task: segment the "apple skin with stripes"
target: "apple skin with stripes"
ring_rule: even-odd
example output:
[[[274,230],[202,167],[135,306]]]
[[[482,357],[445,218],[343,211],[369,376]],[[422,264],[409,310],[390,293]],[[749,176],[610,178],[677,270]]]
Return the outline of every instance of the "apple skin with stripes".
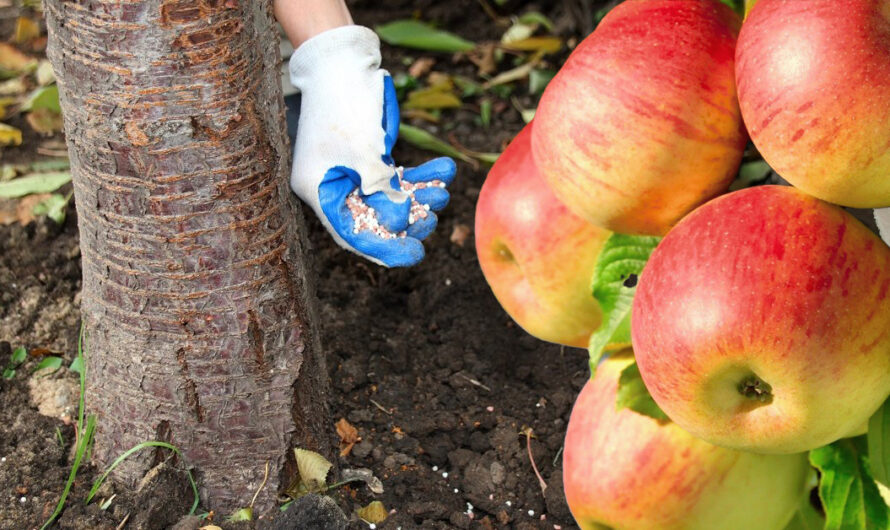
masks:
[[[861,208],[890,207],[890,2],[883,0],[809,0],[805,1],[760,0],[752,9],[741,31],[737,46],[736,72],[740,106],[752,140],[766,161],[784,178],[795,186],[818,198],[840,205]]]
[[[536,113],[532,147],[538,167],[558,198],[580,217],[615,232],[627,234],[663,235],[690,210],[725,191],[738,171],[748,137],[743,125],[735,86],[735,45],[741,20],[730,8],[715,0],[629,0],[614,7],[590,36],[580,43],[545,90]]]
[[[633,361],[629,355],[608,358],[600,364],[594,377],[586,383],[575,403],[568,426],[563,457],[563,481],[568,505],[582,530],[617,528],[624,530],[680,530],[747,529],[780,530],[786,526],[804,497],[809,467],[806,454],[786,455],[762,455],[718,447],[693,437],[674,423],[661,422],[628,409],[616,410],[616,394],[621,371]]]
[[[764,453],[793,453],[807,451],[864,431],[868,420],[890,394],[890,247],[845,210],[787,186],[760,186],[731,193],[710,201],[683,219],[659,244],[642,272],[632,308],[632,338],[642,378],[656,402],[671,419],[692,434],[717,445]]]
[[[591,282],[597,257],[610,232],[592,225],[574,215],[555,197],[538,172],[530,152],[531,124],[525,127],[500,156],[485,180],[477,202],[475,222],[475,240],[478,259],[486,280],[503,308],[527,332],[542,340],[586,349],[590,334],[601,324],[602,312],[591,292]]]

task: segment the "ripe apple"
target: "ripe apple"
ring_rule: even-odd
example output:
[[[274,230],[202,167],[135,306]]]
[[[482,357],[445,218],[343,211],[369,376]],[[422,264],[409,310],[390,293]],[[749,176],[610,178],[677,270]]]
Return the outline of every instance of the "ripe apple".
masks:
[[[600,249],[610,234],[605,230],[589,224],[571,213],[552,193],[537,171],[530,150],[531,124],[524,128],[498,159],[485,180],[477,202],[475,224],[477,256],[484,275],[499,302],[515,321],[529,333],[545,341],[586,348],[589,336],[601,323],[602,313],[591,291],[591,279]]]
[[[633,359],[629,356],[605,359],[599,366],[594,378],[588,381],[575,402],[568,427],[563,457],[564,485],[567,503],[582,530],[605,528],[658,530],[665,529],[741,529],[780,530],[789,522],[805,494],[809,466],[806,455],[761,455],[714,446],[692,436],[670,421],[662,423],[628,409],[616,410],[616,391],[620,373]]]
[[[717,445],[766,453],[791,453],[809,450],[859,432],[890,392],[890,248],[846,211],[787,186],[761,186],[732,193],[711,201],[684,218],[660,243],[641,274],[632,311],[632,337],[642,378],[654,398],[668,416],[690,433]]]
[[[804,1],[760,0],[751,11],[741,31],[737,49],[737,80],[742,114],[755,144],[766,160],[781,176],[797,187],[821,199],[846,206],[869,208],[890,206],[890,42],[890,3],[885,0],[810,0]]]
[[[572,211],[596,225],[621,233],[662,235],[691,209],[726,190],[737,171],[748,139],[738,106],[734,76],[734,54],[740,19],[730,8],[715,0],[653,0],[623,2],[613,9],[590,36],[577,47],[544,92],[536,114],[533,142],[534,156],[540,170],[556,194]]]

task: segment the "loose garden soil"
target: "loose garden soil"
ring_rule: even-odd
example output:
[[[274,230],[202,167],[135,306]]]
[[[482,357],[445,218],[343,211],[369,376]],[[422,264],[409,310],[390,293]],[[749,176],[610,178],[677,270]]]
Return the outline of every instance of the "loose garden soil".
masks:
[[[426,241],[427,259],[417,268],[394,270],[382,269],[338,248],[315,219],[307,215],[313,248],[310,257],[317,273],[321,325],[333,390],[331,440],[338,440],[334,422],[345,417],[362,438],[339,463],[340,468],[370,468],[383,484],[385,492],[376,496],[363,486],[344,486],[330,493],[346,513],[377,499],[392,513],[379,528],[575,528],[562,495],[560,452],[573,399],[588,376],[584,351],[545,344],[524,333],[502,310],[485,283],[476,258],[472,233],[475,202],[488,168],[460,163],[449,207],[439,215],[439,229]],[[0,530],[38,528],[51,514],[70,471],[77,395],[76,375],[66,369],[39,381],[30,374],[39,359],[31,357],[12,380],[0,380]],[[43,218],[26,225],[0,226],[0,367],[5,366],[14,347],[40,348],[64,357],[66,366],[74,358],[79,321],[80,266],[75,208],[72,204],[63,227]],[[101,491],[99,502],[82,503],[91,483],[101,471],[89,466],[82,468],[57,528],[114,529],[127,517],[126,528],[169,528],[187,513],[192,497],[183,475],[171,467],[149,481],[140,492],[118,491],[108,510],[100,510],[100,502],[112,495],[111,485]],[[476,41],[497,40],[505,28],[497,26],[476,1],[441,2],[401,0],[382,9],[370,1],[352,2],[355,21],[369,26],[421,12],[424,18]],[[443,113],[442,124],[420,124],[443,139],[452,134],[461,144],[478,151],[497,151],[524,126],[518,110],[507,100],[497,101],[491,125],[483,129],[472,106]],[[581,36],[576,17],[564,4],[509,2],[503,13],[538,10],[550,16],[563,36]],[[395,73],[405,70],[420,54],[384,46],[384,65]],[[438,54],[434,70],[473,76],[474,65]],[[410,167],[434,155],[400,144],[395,151],[396,162]],[[33,160],[37,138],[2,156]],[[529,108],[536,104],[520,82],[515,93],[520,107]],[[226,523],[220,513],[212,521],[224,528],[253,528],[254,523]],[[39,414],[33,394],[43,408],[68,418],[64,421]],[[528,448],[548,488],[543,492],[532,466]],[[369,527],[352,515],[351,528]],[[196,528],[196,520],[183,520],[180,528]],[[265,519],[256,528],[270,527]]]

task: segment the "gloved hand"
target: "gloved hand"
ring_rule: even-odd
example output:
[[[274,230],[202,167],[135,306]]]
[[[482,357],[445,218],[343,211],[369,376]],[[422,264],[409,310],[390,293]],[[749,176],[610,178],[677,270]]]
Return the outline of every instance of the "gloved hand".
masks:
[[[882,238],[890,246],[890,208],[883,208],[881,209],[875,209],[874,212],[875,220]]]
[[[415,265],[424,258],[422,241],[436,228],[436,213],[448,203],[449,195],[445,188],[453,179],[456,168],[451,158],[437,158],[415,168],[404,170],[395,166],[390,153],[398,135],[399,113],[394,85],[388,73],[380,68],[380,42],[374,31],[360,26],[345,26],[323,32],[300,45],[290,60],[291,83],[301,92],[301,105],[290,186],[304,202],[310,205],[338,244],[378,264],[390,267]]]

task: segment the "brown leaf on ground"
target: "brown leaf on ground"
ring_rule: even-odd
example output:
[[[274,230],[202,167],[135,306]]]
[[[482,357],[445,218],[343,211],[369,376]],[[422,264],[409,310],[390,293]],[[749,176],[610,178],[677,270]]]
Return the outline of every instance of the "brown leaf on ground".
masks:
[[[18,44],[24,44],[40,36],[40,27],[38,23],[32,19],[27,17],[19,17],[16,22],[15,30],[13,38],[13,41]]]
[[[9,43],[0,42],[0,67],[13,71],[23,71],[32,65],[37,63],[37,59],[25,54]]]
[[[450,237],[450,241],[460,247],[464,247],[467,239],[471,232],[471,230],[469,226],[465,224],[456,224],[453,229]]]
[[[476,65],[480,76],[485,76],[493,74],[497,69],[497,62],[495,58],[496,43],[484,43],[479,45],[471,52],[466,57]]]
[[[343,457],[347,456],[351,451],[355,444],[359,442],[361,439],[356,428],[348,422],[345,418],[341,418],[336,424],[336,429],[337,433],[340,438],[340,456]]]
[[[381,501],[374,501],[366,506],[358,509],[356,513],[360,518],[370,524],[379,525],[388,517],[388,513]]]
[[[61,131],[63,124],[61,114],[55,112],[49,109],[43,108],[39,108],[27,114],[26,119],[29,124],[35,132],[45,136],[51,136],[57,132]]]
[[[414,62],[408,69],[408,74],[416,78],[421,78],[429,72],[435,64],[435,58],[429,57],[421,57]]]
[[[0,225],[9,225],[15,223],[26,225],[37,218],[33,211],[36,205],[53,195],[49,193],[30,195],[26,196],[20,199],[12,200],[0,200]]]

